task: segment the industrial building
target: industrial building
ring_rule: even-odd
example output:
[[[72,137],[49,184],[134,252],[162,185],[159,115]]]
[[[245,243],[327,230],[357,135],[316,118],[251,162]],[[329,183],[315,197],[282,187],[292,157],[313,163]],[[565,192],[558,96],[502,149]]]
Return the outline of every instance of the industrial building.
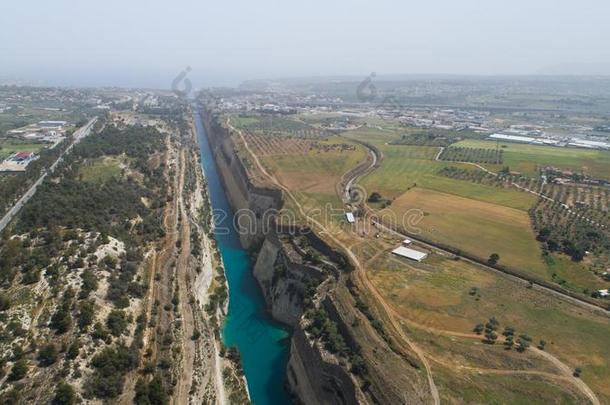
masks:
[[[400,246],[392,251],[393,254],[411,259],[420,262],[424,260],[428,255],[427,253],[421,252],[404,246]]]

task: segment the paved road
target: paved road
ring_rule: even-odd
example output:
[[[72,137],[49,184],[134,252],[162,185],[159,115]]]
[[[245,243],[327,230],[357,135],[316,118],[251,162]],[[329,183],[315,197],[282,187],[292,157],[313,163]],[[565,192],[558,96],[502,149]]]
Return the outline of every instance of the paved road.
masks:
[[[73,134],[74,140],[49,168],[49,169],[43,172],[39,178],[24,194],[6,214],[0,220],[0,232],[2,232],[7,225],[11,222],[21,209],[31,198],[35,193],[37,189],[46,177],[48,173],[52,173],[63,160],[64,156],[71,152],[74,146],[84,138],[89,135],[93,126],[97,120],[96,116],[84,126],[80,128]]]

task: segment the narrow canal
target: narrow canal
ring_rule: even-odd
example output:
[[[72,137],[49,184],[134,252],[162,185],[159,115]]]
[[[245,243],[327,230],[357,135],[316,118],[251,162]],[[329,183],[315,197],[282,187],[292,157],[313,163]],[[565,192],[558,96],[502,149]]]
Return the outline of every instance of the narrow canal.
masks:
[[[228,315],[222,331],[223,340],[227,347],[236,346],[240,353],[251,399],[255,405],[275,405],[290,404],[289,396],[284,388],[285,374],[289,352],[287,341],[288,332],[272,320],[266,312],[264,299],[252,272],[252,266],[247,253],[240,245],[239,236],[233,226],[233,211],[228,202],[200,116],[196,111],[193,115],[196,127],[203,168],[207,181],[216,229],[215,236],[224,264],[229,287],[229,306]]]

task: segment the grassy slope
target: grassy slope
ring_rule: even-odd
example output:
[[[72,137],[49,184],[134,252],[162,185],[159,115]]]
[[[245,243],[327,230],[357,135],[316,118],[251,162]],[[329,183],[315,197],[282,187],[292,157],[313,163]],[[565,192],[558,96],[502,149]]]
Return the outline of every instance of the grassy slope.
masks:
[[[470,332],[475,324],[495,315],[500,322],[502,328],[507,325],[515,327],[518,333],[528,332],[536,344],[541,338],[547,341],[547,350],[574,368],[579,367],[583,369],[583,379],[598,393],[610,402],[610,359],[607,355],[608,336],[610,336],[610,322],[607,317],[594,315],[550,296],[528,288],[524,285],[479,269],[464,262],[433,257],[427,265],[434,267],[436,271],[424,271],[416,269],[419,264],[401,265],[388,253],[371,263],[369,276],[373,282],[404,317],[433,328],[465,333]],[[468,291],[473,287],[479,288],[481,298],[477,301]]]
[[[512,170],[530,174],[536,174],[536,165],[550,165],[579,172],[582,170],[593,177],[606,179],[610,180],[610,151],[604,151],[570,148],[566,148],[510,143],[500,143],[501,147],[504,152],[504,165],[509,166]],[[485,148],[495,148],[496,141],[474,140],[463,140],[454,146]],[[484,165],[491,169],[498,170],[498,165]]]

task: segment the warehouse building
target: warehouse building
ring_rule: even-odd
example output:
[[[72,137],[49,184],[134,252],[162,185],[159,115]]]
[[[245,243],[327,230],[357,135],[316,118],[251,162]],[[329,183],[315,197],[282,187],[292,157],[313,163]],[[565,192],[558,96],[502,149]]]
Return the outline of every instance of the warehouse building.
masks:
[[[421,252],[404,246],[400,246],[392,251],[393,254],[407,258],[413,260],[420,262],[424,260],[428,255],[427,253]]]

